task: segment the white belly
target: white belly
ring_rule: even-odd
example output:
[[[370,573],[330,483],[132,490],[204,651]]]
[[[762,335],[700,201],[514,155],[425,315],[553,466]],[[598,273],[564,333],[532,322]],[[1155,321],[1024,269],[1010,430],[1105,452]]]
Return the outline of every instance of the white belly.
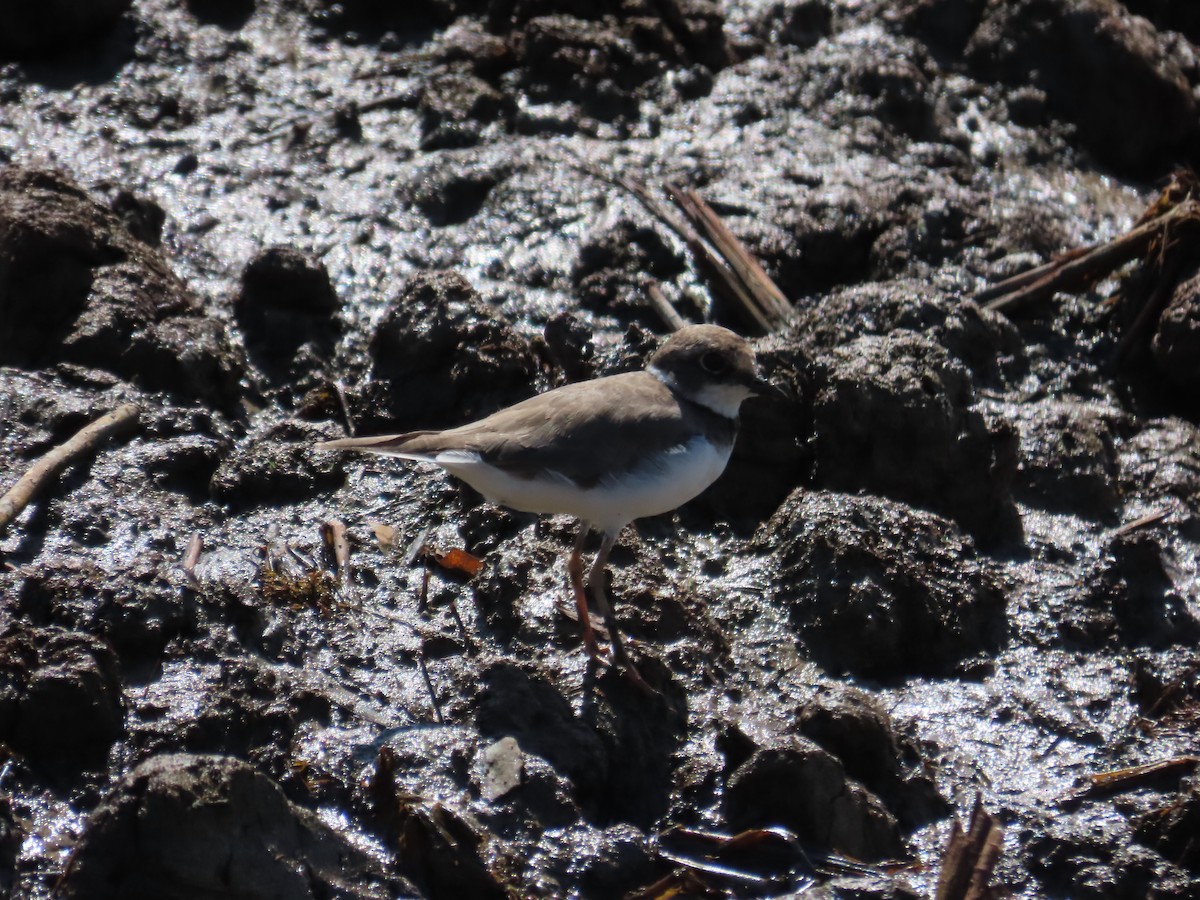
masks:
[[[728,462],[731,446],[717,446],[702,438],[697,438],[687,444],[655,457],[633,471],[584,489],[557,473],[526,479],[513,476],[483,463],[475,453],[443,452],[431,460],[461,479],[495,503],[520,511],[549,514],[567,514],[588,522],[595,528],[614,533],[634,519],[667,512],[695,497],[716,480]]]

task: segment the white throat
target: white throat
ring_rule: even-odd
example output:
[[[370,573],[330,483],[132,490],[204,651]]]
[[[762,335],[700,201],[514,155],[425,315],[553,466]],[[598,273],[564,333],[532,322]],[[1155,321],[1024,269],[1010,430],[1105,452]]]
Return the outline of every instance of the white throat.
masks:
[[[707,384],[696,390],[685,390],[673,376],[654,365],[649,365],[646,370],[665,385],[674,393],[702,406],[728,419],[737,419],[742,402],[754,393],[744,386],[735,384]]]

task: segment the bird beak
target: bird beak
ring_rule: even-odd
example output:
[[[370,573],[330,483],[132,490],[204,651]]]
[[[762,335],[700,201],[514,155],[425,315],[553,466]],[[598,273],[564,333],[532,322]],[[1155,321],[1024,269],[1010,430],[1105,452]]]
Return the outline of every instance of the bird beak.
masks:
[[[746,382],[746,387],[753,392],[754,395],[762,397],[770,397],[778,399],[786,396],[782,389],[776,385],[762,377],[757,371]]]

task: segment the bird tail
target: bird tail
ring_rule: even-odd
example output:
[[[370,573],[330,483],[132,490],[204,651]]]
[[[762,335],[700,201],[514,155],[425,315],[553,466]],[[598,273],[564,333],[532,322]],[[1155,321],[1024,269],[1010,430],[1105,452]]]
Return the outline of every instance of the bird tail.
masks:
[[[357,450],[382,455],[418,460],[428,460],[432,457],[429,448],[422,448],[420,439],[436,433],[431,431],[419,431],[401,434],[354,438],[345,438],[322,442],[315,444],[317,450]]]

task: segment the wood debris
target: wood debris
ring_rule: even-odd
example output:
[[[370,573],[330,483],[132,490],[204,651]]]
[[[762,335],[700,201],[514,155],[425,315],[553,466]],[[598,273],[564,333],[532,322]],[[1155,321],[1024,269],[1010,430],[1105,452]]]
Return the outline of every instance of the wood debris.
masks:
[[[998,895],[989,885],[1003,848],[1003,833],[996,818],[984,809],[981,798],[977,797],[967,829],[956,819],[944,854],[935,894],[935,900],[985,900]]]
[[[0,499],[0,535],[7,527],[48,483],[52,480],[70,463],[79,457],[92,451],[111,436],[130,430],[137,424],[139,409],[135,404],[125,404],[86,426],[64,443],[45,454]]]
[[[1087,777],[1087,783],[1062,801],[1064,805],[1073,805],[1083,800],[1097,798],[1139,788],[1165,777],[1170,778],[1182,777],[1200,764],[1200,757],[1185,755],[1135,766],[1094,774]]]
[[[1114,305],[1114,312],[1126,311],[1131,322],[1124,329],[1111,362],[1122,362],[1147,344],[1186,264],[1200,254],[1200,178],[1190,171],[1177,172],[1131,230],[1110,241],[1069,251],[1045,264],[999,282],[976,294],[973,299],[987,309],[1011,314],[1061,292],[1075,293],[1087,290],[1136,259],[1138,268],[1128,277]]]

